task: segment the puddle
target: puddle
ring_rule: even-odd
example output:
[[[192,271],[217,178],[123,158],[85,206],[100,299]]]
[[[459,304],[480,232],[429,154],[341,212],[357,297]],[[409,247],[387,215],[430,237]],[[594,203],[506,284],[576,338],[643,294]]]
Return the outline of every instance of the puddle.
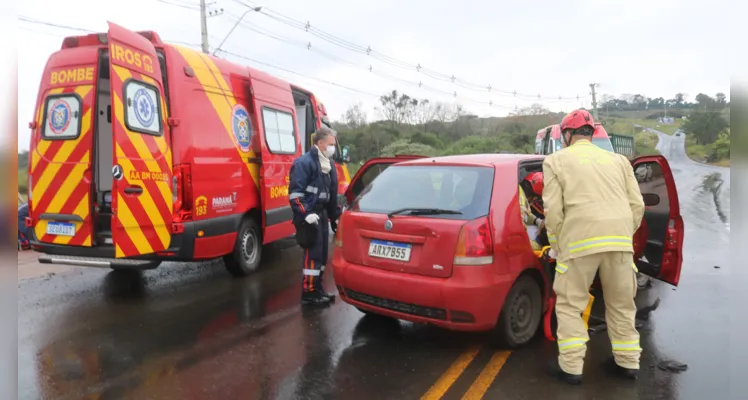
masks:
[[[718,172],[715,172],[703,177],[701,187],[701,193],[707,192],[711,193],[715,208],[720,219],[725,224],[730,224],[727,217],[723,210],[720,198],[722,185],[724,184],[724,180],[722,178],[722,174]]]

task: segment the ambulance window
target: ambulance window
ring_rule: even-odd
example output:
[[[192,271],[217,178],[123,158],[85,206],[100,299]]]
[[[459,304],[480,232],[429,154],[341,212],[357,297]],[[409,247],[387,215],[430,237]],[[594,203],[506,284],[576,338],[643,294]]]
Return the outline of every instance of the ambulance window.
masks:
[[[125,123],[130,131],[159,136],[161,135],[162,121],[160,109],[160,100],[157,87],[150,84],[132,79],[128,79],[125,83],[124,87],[125,105]]]
[[[42,133],[43,138],[47,140],[66,140],[75,139],[79,137],[81,126],[81,110],[82,102],[80,97],[76,94],[65,94],[61,95],[54,95],[46,97],[45,110],[45,120]]]
[[[294,129],[293,117],[291,113],[285,112],[263,107],[262,111],[263,115],[263,121],[266,144],[271,153],[286,154],[292,154],[296,153],[296,139]]]

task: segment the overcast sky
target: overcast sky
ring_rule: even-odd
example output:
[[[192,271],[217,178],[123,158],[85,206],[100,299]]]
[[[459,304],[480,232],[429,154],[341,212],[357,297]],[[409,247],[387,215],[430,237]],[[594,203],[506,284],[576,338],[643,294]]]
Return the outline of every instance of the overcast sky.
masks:
[[[208,0],[211,10],[223,9],[223,14],[207,20],[211,46],[217,46],[230,30],[234,20],[248,9],[239,3],[265,5],[263,11],[296,19],[353,44],[371,48],[396,60],[389,63],[333,43],[275,20],[266,14],[250,11],[242,21],[265,34],[239,26],[221,47],[225,50],[312,77],[358,90],[354,91],[227,55],[221,56],[262,69],[312,90],[322,99],[333,119],[338,119],[348,106],[360,102],[369,112],[369,120],[378,118],[373,108],[378,102],[378,95],[394,88],[415,97],[448,102],[458,101],[474,114],[501,116],[516,108],[539,102],[557,112],[590,105],[589,83],[598,82],[598,94],[640,93],[652,97],[672,98],[675,93],[684,92],[690,101],[699,93],[730,92],[730,76],[727,13],[730,0],[689,0],[540,0],[514,1],[380,0],[375,2],[359,0],[218,0]],[[18,17],[105,32],[107,19],[133,30],[156,30],[164,40],[200,44],[199,0],[68,0],[61,2],[46,0],[26,0],[17,4]],[[28,123],[33,117],[38,87],[47,57],[59,49],[64,36],[79,34],[73,31],[19,20],[18,79],[19,149],[28,149],[29,137]],[[392,64],[414,64],[485,87],[491,84],[492,90],[470,89]],[[492,93],[497,91],[518,92],[520,97]],[[520,95],[543,96],[540,102]],[[325,57],[302,46],[308,43]],[[559,96],[573,100],[558,101]]]

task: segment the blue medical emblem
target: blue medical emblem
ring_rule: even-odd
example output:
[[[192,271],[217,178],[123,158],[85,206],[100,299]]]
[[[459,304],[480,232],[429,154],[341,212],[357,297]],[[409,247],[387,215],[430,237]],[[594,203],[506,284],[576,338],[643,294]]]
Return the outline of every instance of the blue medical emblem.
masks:
[[[232,108],[232,132],[241,150],[245,152],[249,152],[252,136],[251,121],[250,121],[248,112],[244,106],[239,103]]]
[[[151,128],[157,115],[156,105],[146,89],[140,88],[135,93],[133,101],[135,116],[139,123],[145,128]]]
[[[58,99],[51,107],[48,113],[48,123],[50,128],[54,134],[62,134],[69,126],[72,112],[69,104],[64,100]]]

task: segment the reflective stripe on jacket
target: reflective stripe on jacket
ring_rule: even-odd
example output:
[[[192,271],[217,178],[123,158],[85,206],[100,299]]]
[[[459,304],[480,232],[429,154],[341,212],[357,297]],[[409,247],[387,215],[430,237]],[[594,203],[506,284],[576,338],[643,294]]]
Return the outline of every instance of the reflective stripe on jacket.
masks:
[[[560,262],[596,253],[611,251],[633,252],[632,237],[642,220],[644,205],[641,193],[630,162],[624,156],[598,148],[588,140],[581,139],[573,145],[546,157],[543,164],[544,182],[543,201],[549,240]]]
[[[295,159],[289,173],[289,201],[292,208],[295,222],[303,220],[309,213],[313,212],[318,203],[325,203],[329,218],[335,221],[338,217],[337,194],[338,182],[336,168],[334,163],[331,159],[331,169],[329,173],[329,184],[322,173],[318,157],[318,150],[315,145],[310,150],[299,158]]]

